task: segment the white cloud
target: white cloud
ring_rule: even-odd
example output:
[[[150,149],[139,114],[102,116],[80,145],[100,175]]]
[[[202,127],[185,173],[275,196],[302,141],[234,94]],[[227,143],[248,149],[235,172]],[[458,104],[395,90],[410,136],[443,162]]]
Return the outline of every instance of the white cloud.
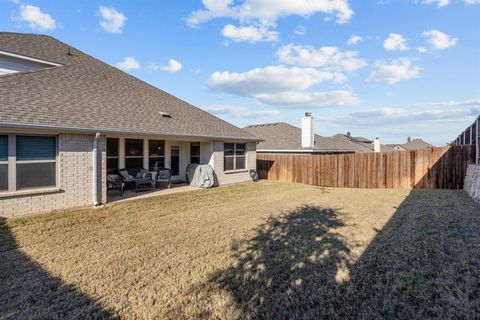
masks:
[[[121,33],[127,19],[124,14],[118,11],[114,7],[109,7],[99,6],[99,12],[101,16],[100,26],[102,27],[104,31],[112,33]]]
[[[168,72],[173,73],[175,73],[181,70],[183,66],[182,65],[180,62],[174,59],[170,59],[167,65],[161,66],[155,64],[151,64],[150,67],[151,70],[155,71],[159,70]]]
[[[424,47],[418,47],[417,49],[419,53],[426,53],[427,51],[428,50]]]
[[[390,33],[388,38],[384,40],[383,45],[384,49],[388,51],[404,51],[409,49],[407,44],[407,40],[400,34],[394,33]]]
[[[448,107],[469,106],[473,106],[480,107],[480,99],[469,99],[471,100],[457,101],[436,102],[419,104],[416,106],[427,107]]]
[[[310,107],[315,108],[334,107],[338,107],[357,104],[362,101],[350,91],[346,90],[335,90],[337,91],[317,92],[288,91],[277,93],[267,93],[257,94],[256,97],[262,103],[273,105],[279,105],[295,107]]]
[[[355,45],[363,41],[363,38],[361,36],[355,35],[351,35],[347,41],[347,44],[351,46],[354,45]]]
[[[376,64],[376,68],[370,75],[367,79],[368,82],[379,83],[386,83],[391,85],[401,81],[407,80],[419,77],[421,68],[413,65],[410,59],[406,58],[400,58],[395,60],[394,59],[391,63],[387,63],[383,61],[378,61]]]
[[[421,3],[427,5],[436,4],[438,8],[444,7],[450,4],[450,0],[422,0]]]
[[[29,5],[21,5],[20,8],[19,19],[28,23],[28,26],[33,29],[37,29],[45,31],[48,30],[52,30],[56,28],[56,22],[48,13],[42,12],[40,8],[35,6]]]
[[[262,68],[256,68],[243,73],[238,73],[226,71],[224,72],[216,72],[211,75],[209,81],[209,85],[212,89],[242,96],[253,96],[263,93],[277,93],[285,91],[298,90],[304,90],[309,88],[314,85],[327,80],[334,81],[339,81],[343,80],[342,76],[332,72],[321,71],[311,68],[305,68],[278,66],[269,66]]]
[[[235,42],[248,42],[252,43],[259,42],[269,42],[278,40],[278,32],[269,30],[268,27],[242,26],[239,27],[229,24],[223,28],[222,33],[223,36]]]
[[[297,35],[302,36],[306,34],[306,28],[304,26],[300,25],[298,26],[294,29],[294,33]]]
[[[251,110],[246,107],[241,106],[225,105],[213,105],[202,108],[202,109],[208,112],[218,115],[227,115],[233,118],[265,118],[275,116],[279,114],[279,111],[274,109],[266,110]]]
[[[458,40],[458,38],[454,38],[440,31],[436,30],[430,30],[428,31],[424,31],[423,33],[423,37],[426,38],[427,43],[431,45],[434,49],[442,50],[455,46]]]
[[[480,0],[464,0],[465,4],[470,5],[476,5],[480,4]]]
[[[118,68],[125,71],[136,70],[141,68],[140,64],[135,58],[131,57],[124,57],[122,62],[117,63],[116,66]]]
[[[253,98],[262,103],[273,105],[294,106],[321,107],[351,105],[360,101],[351,91],[310,92],[304,91],[324,81],[330,81],[337,82],[345,79],[343,75],[335,72],[322,71],[312,68],[287,67],[283,66],[268,66],[263,68],[256,68],[243,73],[221,72],[216,72],[211,75],[209,81],[209,87],[213,90],[233,94],[244,97]]]
[[[325,70],[343,72],[341,71],[352,72],[364,67],[367,65],[366,61],[357,57],[358,53],[354,51],[342,51],[336,47],[321,47],[317,49],[310,46],[306,46],[289,44],[281,47],[277,52],[277,56],[280,62],[288,64],[306,67],[324,68]]]
[[[265,25],[273,25],[278,18],[291,15],[309,16],[318,13],[322,13],[336,16],[338,23],[344,23],[349,21],[354,13],[349,4],[348,0],[298,0],[294,1],[288,0],[245,0],[237,5],[233,0],[203,0],[204,9],[195,11],[191,13],[187,20],[187,24],[194,27],[213,19],[223,17],[236,19],[242,21],[254,21],[259,22]]]

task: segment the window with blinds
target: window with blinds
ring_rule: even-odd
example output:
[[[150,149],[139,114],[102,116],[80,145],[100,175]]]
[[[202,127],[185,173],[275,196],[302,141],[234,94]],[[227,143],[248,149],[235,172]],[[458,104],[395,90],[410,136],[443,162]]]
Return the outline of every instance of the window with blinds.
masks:
[[[50,136],[16,136],[16,189],[19,190],[31,188],[48,187],[56,186],[56,166],[57,144],[56,137]]]

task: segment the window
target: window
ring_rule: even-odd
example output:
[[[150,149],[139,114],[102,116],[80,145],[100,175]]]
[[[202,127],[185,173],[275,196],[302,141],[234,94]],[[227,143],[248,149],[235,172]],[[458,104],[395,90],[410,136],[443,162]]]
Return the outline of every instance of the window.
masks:
[[[165,166],[164,156],[165,154],[165,141],[161,140],[149,140],[149,170],[152,171],[158,171],[159,168],[164,168]]]
[[[143,139],[125,139],[125,164],[126,168],[131,169],[136,169],[143,168]]]
[[[6,135],[0,135],[0,190],[3,191],[8,190],[8,136]]]
[[[237,170],[241,170],[246,168],[246,149],[245,144],[225,143],[224,146],[224,171]]]
[[[200,164],[200,143],[196,142],[192,142],[191,144],[190,142],[190,163],[193,164]]]
[[[28,188],[47,187],[56,186],[56,137],[46,136],[16,136],[16,189],[19,190]]]
[[[119,139],[115,138],[107,138],[107,173],[112,173],[119,169]]]

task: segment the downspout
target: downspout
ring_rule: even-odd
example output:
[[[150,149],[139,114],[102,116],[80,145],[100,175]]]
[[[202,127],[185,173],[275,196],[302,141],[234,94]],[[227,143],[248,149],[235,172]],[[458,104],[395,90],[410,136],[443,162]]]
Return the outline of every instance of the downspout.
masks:
[[[93,206],[95,207],[99,206],[98,199],[98,147],[98,141],[100,137],[100,133],[96,133],[96,134],[93,139],[93,146],[92,150],[93,162]]]

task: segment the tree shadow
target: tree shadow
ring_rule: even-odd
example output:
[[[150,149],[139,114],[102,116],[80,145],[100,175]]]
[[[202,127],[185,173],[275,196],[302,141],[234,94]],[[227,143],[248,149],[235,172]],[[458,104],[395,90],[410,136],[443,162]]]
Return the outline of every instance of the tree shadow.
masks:
[[[327,315],[331,313],[331,305],[318,303],[328,298],[338,287],[337,283],[348,277],[348,270],[350,265],[349,250],[335,230],[343,225],[334,209],[326,209],[313,206],[302,206],[277,218],[271,218],[257,230],[257,235],[245,243],[234,244],[235,264],[229,268],[215,273],[209,280],[218,287],[230,293],[242,318],[263,319],[314,318],[321,309],[321,313]]]
[[[102,308],[97,302],[73,286],[63,283],[61,279],[52,275],[36,262],[27,256],[18,245],[16,241],[4,219],[0,217],[0,319],[114,319],[118,318],[111,312]]]
[[[257,230],[256,235],[246,242],[234,244],[234,264],[213,274],[206,285],[230,294],[237,317],[244,319],[394,319],[455,318],[466,319],[478,317],[480,310],[480,216],[473,214],[476,207],[470,207],[471,216],[460,210],[458,205],[477,206],[459,191],[437,190],[412,190],[410,194],[397,209],[390,221],[375,236],[358,259],[354,262],[348,245],[346,241],[337,230],[344,225],[336,210],[310,206],[301,207],[278,218],[271,218]]]

